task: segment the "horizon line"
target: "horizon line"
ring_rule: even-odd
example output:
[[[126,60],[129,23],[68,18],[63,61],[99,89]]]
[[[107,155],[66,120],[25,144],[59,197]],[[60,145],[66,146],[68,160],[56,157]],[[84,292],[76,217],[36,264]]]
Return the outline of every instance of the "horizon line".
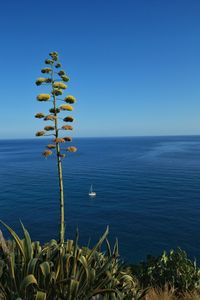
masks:
[[[200,136],[200,132],[199,134],[168,134],[160,135],[162,134],[154,135],[137,135],[117,136],[76,136],[72,138],[75,139],[79,139],[96,138],[94,139],[103,138],[135,138],[144,137],[148,138],[159,137],[195,137]],[[16,137],[5,138],[1,138],[0,136],[0,140],[33,140],[33,139],[37,140],[52,139],[49,137],[44,137],[44,136],[39,139],[37,138],[39,137],[31,137],[33,138],[27,137],[20,137],[14,138]]]

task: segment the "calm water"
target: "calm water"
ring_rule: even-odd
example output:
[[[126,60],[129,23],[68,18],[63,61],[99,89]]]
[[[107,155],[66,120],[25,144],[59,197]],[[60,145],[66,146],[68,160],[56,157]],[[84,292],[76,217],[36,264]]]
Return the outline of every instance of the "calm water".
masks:
[[[185,249],[190,255],[200,260],[200,137],[139,137],[135,138],[85,138],[73,140],[79,151],[63,160],[66,204],[66,229],[67,237],[72,238],[77,225],[80,231],[80,244],[87,244],[89,239],[94,243],[103,232],[108,224],[110,225],[110,240],[113,244],[115,237],[119,238],[121,254],[126,261],[136,262],[144,258],[148,254],[159,254],[164,248],[169,249],[179,246]],[[59,214],[58,207],[58,193],[56,171],[55,156],[45,159],[39,154],[44,150],[45,140],[33,139],[35,140],[14,140],[0,141],[0,218],[20,233],[19,218],[25,224],[34,240],[46,241],[52,238],[57,238]],[[90,199],[87,194],[92,183],[98,195],[95,199]]]

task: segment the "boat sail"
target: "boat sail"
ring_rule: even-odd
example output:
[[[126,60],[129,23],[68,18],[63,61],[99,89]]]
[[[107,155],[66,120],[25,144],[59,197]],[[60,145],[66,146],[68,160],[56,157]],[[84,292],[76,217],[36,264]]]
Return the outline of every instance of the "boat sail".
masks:
[[[89,196],[94,197],[96,196],[96,192],[93,191],[93,186],[91,185],[89,192]]]

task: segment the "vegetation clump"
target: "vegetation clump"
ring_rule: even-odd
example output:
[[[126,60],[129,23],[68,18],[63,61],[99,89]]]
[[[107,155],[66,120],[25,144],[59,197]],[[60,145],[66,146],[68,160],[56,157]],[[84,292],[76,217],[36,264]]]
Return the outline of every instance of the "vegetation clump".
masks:
[[[181,295],[187,292],[191,292],[195,291],[200,292],[200,269],[197,265],[196,262],[189,259],[186,252],[179,248],[176,250],[171,250],[168,254],[165,250],[160,256],[156,257],[151,256],[147,256],[147,260],[139,264],[140,265],[132,266],[131,269],[133,274],[138,280],[143,288],[151,288],[149,287],[158,288],[164,291],[166,284],[174,289],[174,294]]]
[[[119,258],[117,241],[112,251],[107,239],[108,229],[105,232],[96,245],[91,249],[84,247],[80,248],[78,245],[78,230],[74,240],[68,240],[62,245],[53,239],[42,247],[38,241],[32,242],[29,234],[25,227],[22,225],[24,236],[22,239],[8,226],[4,224],[10,233],[13,239],[10,241],[5,241],[0,231],[0,300],[47,300],[68,300],[93,299],[97,296],[101,299],[114,300],[129,299],[142,299],[144,292],[140,290],[132,275],[123,270],[123,266]],[[107,248],[107,252],[101,252],[100,250],[104,243]]]

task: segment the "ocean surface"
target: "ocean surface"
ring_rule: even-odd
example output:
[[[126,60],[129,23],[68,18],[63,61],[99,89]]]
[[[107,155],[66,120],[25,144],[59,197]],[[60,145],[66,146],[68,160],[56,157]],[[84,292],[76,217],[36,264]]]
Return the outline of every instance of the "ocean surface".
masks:
[[[168,250],[179,246],[187,251],[191,258],[196,257],[200,263],[200,136],[182,136],[178,137],[148,137],[116,138],[75,138],[73,144],[78,147],[78,152],[70,154],[63,160],[63,169],[65,190],[66,238],[73,238],[77,225],[80,233],[79,245],[94,244],[109,224],[110,231],[109,240],[113,245],[116,236],[119,240],[119,247],[121,255],[126,262],[134,263],[145,259],[147,254],[158,255],[164,249]],[[39,240],[43,242],[53,238],[57,239],[59,218],[58,187],[55,155],[46,159],[40,155],[48,141],[44,139],[36,138],[32,140],[0,140],[0,219],[8,224],[21,234],[19,219],[23,222],[29,231],[33,240]],[[88,194],[91,183],[97,194],[96,198],[90,198]],[[1,226],[6,237],[8,236],[5,229]]]

